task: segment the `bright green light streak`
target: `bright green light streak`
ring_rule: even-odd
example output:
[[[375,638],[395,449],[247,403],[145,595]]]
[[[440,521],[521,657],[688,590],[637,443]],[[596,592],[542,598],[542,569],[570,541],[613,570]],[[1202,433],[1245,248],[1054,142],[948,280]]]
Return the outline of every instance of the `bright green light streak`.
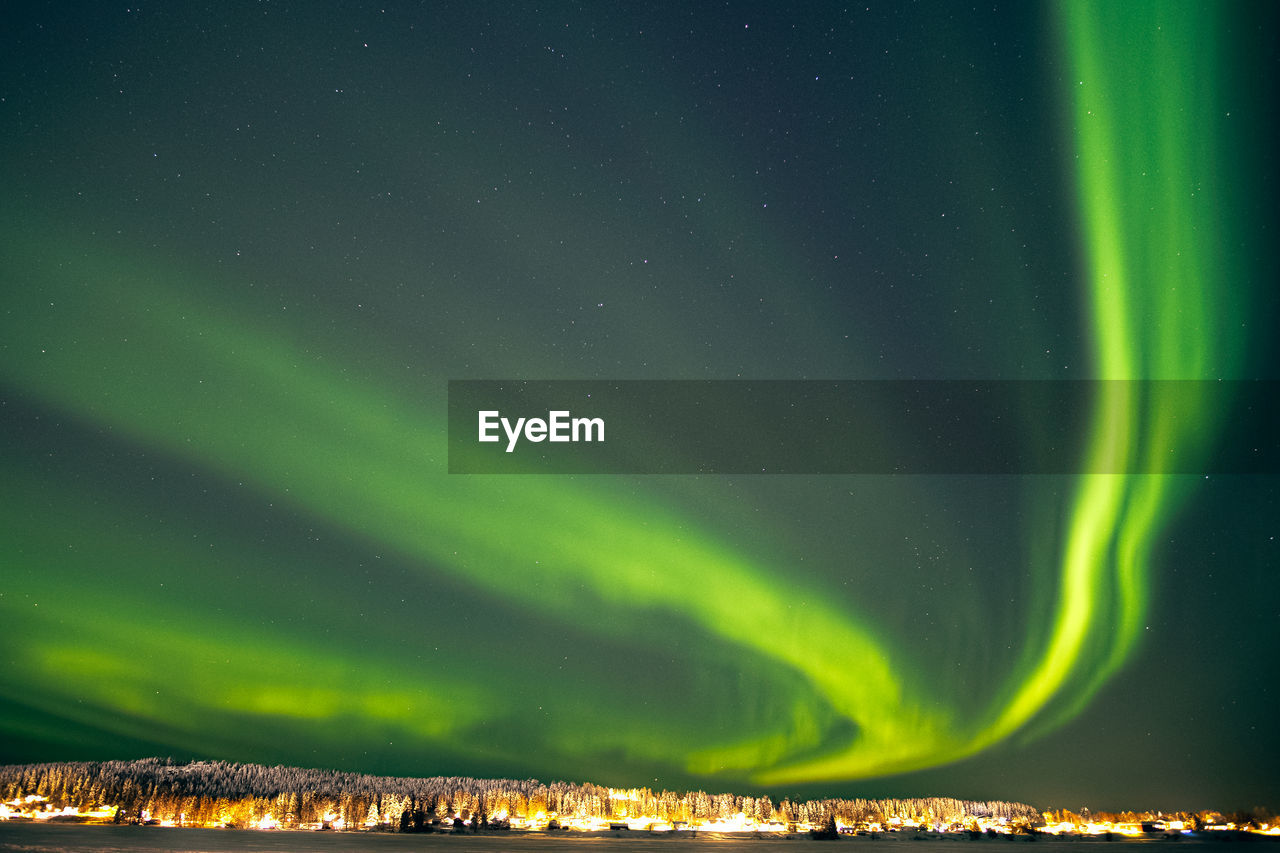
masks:
[[[8,519],[21,519],[23,530],[7,538],[7,575],[0,610],[9,629],[4,644],[8,659],[0,690],[51,715],[144,741],[226,755],[248,734],[228,726],[230,720],[273,718],[312,734],[339,719],[348,734],[355,720],[363,733],[388,729],[403,737],[441,741],[503,706],[503,693],[434,673],[426,666],[391,656],[372,657],[316,637],[267,625],[267,618],[248,619],[254,608],[243,605],[232,620],[211,606],[226,601],[199,587],[179,598],[186,574],[216,585],[231,565],[251,576],[255,565],[241,554],[227,554],[216,562],[177,536],[137,527],[125,514],[46,492],[40,483],[11,479],[8,484],[29,501],[37,495],[48,513],[33,518],[21,499],[0,502]],[[154,558],[136,545],[143,537],[171,564],[158,574],[170,584],[143,583],[131,572],[132,564]],[[286,602],[264,603],[263,613],[286,613]],[[236,596],[254,596],[253,584],[240,583]],[[75,530],[67,530],[66,519],[75,519]]]
[[[1221,251],[1229,227],[1212,202],[1208,164],[1220,163],[1223,153],[1203,144],[1222,117],[1212,93],[1219,71],[1212,62],[1219,7],[1209,4],[1065,2],[1058,6],[1071,67],[1071,115],[1076,137],[1077,175],[1088,262],[1088,297],[1093,321],[1097,375],[1103,379],[1195,379],[1233,375],[1242,343],[1214,332],[1227,326],[1233,315],[1227,265]],[[1087,475],[1081,479],[1071,508],[1052,632],[1045,650],[980,740],[996,741],[1030,722],[1057,698],[1055,725],[1074,715],[1125,661],[1141,635],[1149,597],[1148,562],[1153,540],[1183,487],[1180,478],[1158,474],[1176,459],[1201,455],[1219,414],[1209,410],[1188,385],[1184,393],[1151,398],[1137,386],[1104,384],[1096,401],[1088,457],[1092,469],[1138,466],[1152,474]]]
[[[530,477],[450,477],[443,474],[443,423],[422,408],[343,377],[271,341],[272,337],[160,286],[145,273],[84,268],[65,261],[52,274],[33,265],[24,272],[33,286],[12,306],[5,374],[9,380],[48,402],[257,487],[347,529],[525,605],[607,633],[634,631],[655,613],[674,613],[769,662],[757,665],[766,680],[771,665],[802,675],[834,713],[854,723],[857,735],[843,765],[861,774],[923,766],[937,749],[953,740],[946,712],[928,709],[907,683],[911,669],[852,618],[828,605],[820,591],[783,581],[662,508],[591,480]],[[697,754],[661,755],[699,772],[747,772],[820,750],[827,711],[797,706],[787,731],[769,734],[763,747],[713,743]]]
[[[1059,6],[1073,73],[1071,95],[1080,207],[1085,226],[1089,301],[1099,379],[1200,379],[1234,374],[1244,342],[1219,331],[1237,326],[1239,307],[1230,291],[1229,259],[1221,257],[1227,229],[1208,165],[1222,163],[1223,153],[1212,146],[1212,129],[1223,115],[1212,94],[1218,70],[1212,62],[1219,6],[1190,4],[1070,2]],[[1177,460],[1202,454],[1219,416],[1196,397],[1193,385],[1155,399],[1139,385],[1102,383],[1096,400],[1085,467],[1090,470],[1141,469],[1152,473],[1082,475],[1070,507],[1060,565],[1059,590],[1045,647],[1015,682],[1009,697],[994,708],[988,724],[934,757],[940,762],[975,752],[1030,724],[1058,725],[1075,715],[1127,658],[1142,633],[1149,595],[1148,562],[1153,540],[1184,486],[1181,478],[1159,474]],[[854,775],[847,753],[773,777],[791,780]]]

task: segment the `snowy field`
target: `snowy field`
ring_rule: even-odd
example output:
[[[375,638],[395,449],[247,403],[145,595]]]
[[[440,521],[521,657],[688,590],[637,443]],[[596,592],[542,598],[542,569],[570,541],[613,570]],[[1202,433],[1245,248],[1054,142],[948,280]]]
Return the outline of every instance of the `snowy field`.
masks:
[[[1137,840],[1107,842],[1093,839],[1032,841],[1028,839],[934,840],[913,843],[912,836],[873,839],[858,837],[827,841],[776,837],[748,838],[701,833],[697,837],[635,833],[567,834],[424,835],[192,829],[116,826],[82,826],[0,822],[0,850],[39,853],[131,853],[135,851],[165,851],[169,853],[274,853],[278,851],[354,853],[358,851],[423,851],[427,853],[474,853],[568,851],[612,853],[733,853],[774,850],[803,851],[856,850],[862,853],[986,853],[1033,844],[1035,853],[1080,853],[1081,846],[1142,846],[1150,853],[1153,846],[1172,851],[1188,848],[1206,853],[1225,853],[1241,848],[1259,851],[1280,851],[1280,845],[1264,842],[1181,839],[1177,841]]]

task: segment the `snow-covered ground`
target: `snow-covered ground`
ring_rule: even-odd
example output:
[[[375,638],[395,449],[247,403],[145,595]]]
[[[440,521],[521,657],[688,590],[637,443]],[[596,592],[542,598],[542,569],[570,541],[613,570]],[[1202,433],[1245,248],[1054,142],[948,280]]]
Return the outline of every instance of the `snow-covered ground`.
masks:
[[[1098,839],[1056,840],[987,839],[969,840],[935,839],[913,843],[914,834],[876,838],[857,837],[818,842],[799,835],[790,841],[780,836],[757,838],[701,832],[696,836],[631,832],[573,833],[507,833],[484,835],[354,833],[193,829],[126,826],[92,826],[0,821],[0,850],[28,853],[210,853],[339,853],[413,851],[428,853],[493,853],[500,851],[540,853],[563,850],[585,853],[740,853],[768,851],[857,851],[861,853],[980,853],[1035,843],[1027,853],[1080,853],[1080,847],[1109,843]],[[1207,842],[1205,853],[1228,853],[1244,843],[1255,853],[1266,853],[1272,845],[1216,840]],[[1140,844],[1150,853],[1152,844],[1167,848],[1173,842],[1127,840],[1111,842],[1108,849]],[[1182,838],[1174,850],[1202,846],[1196,839]]]

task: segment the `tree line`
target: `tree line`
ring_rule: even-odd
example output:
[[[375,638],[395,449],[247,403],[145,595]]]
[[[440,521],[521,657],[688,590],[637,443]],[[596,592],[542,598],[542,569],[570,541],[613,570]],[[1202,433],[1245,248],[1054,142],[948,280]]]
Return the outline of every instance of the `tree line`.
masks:
[[[978,802],[939,797],[904,799],[830,799],[799,801],[722,793],[655,791],[648,788],[614,789],[587,783],[457,777],[388,777],[338,771],[224,762],[176,762],[171,759],[149,758],[131,761],[41,763],[0,766],[0,800],[11,802],[32,795],[43,797],[47,808],[85,811],[114,808],[120,820],[150,819],[195,825],[253,826],[268,817],[285,826],[342,822],[347,829],[373,822],[391,829],[421,829],[434,823],[462,820],[477,826],[508,819],[613,820],[641,818],[693,824],[730,819],[741,813],[756,821],[821,826],[834,819],[843,824],[886,822],[891,818],[936,824],[963,824],[978,818],[1030,821],[1040,817],[1031,805],[998,801]]]

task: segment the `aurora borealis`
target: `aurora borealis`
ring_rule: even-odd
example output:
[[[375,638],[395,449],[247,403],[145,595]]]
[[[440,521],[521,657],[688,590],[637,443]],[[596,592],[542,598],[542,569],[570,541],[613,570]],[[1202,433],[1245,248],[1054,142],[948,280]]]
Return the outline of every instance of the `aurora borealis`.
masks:
[[[448,379],[1275,379],[1274,207],[1275,13],[1264,4],[1064,3],[979,11],[940,4],[798,10],[776,5],[590,8],[487,4],[335,5],[330,14],[260,2],[214,9],[29,7],[2,38],[4,309],[0,321],[0,406],[4,483],[0,762],[176,755],[414,775],[504,775],[721,790],[1024,799],[1076,808],[1276,805],[1276,485],[1274,475],[1105,474],[1000,476],[496,476],[446,474],[445,390]],[[1120,392],[1095,399],[1085,453],[1143,459],[1143,471],[1184,470],[1264,400],[1242,399],[1234,411]]]

